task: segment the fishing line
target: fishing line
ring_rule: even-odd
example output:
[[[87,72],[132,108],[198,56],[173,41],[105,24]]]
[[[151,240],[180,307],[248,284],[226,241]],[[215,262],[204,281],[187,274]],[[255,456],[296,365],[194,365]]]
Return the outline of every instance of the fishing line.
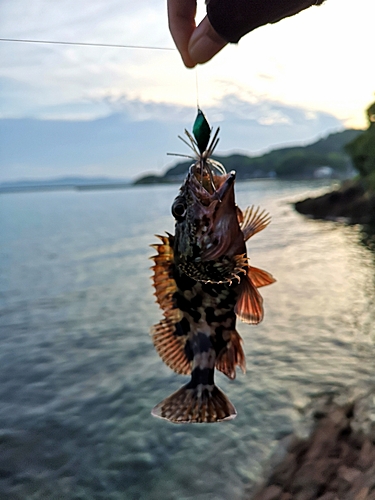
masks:
[[[144,46],[138,45],[111,44],[105,43],[76,42],[61,41],[43,40],[19,39],[9,38],[0,38],[0,42],[20,42],[25,43],[48,44],[68,45],[81,46],[87,46],[102,47],[119,48],[142,49],[155,50],[159,50],[174,51],[177,49],[170,47]]]
[[[7,38],[0,38],[0,42],[30,43],[31,44],[51,44],[55,45],[78,46],[103,47],[112,48],[140,49],[149,50],[176,51],[176,48],[172,47],[146,46],[141,45],[121,44],[112,44],[106,43],[86,42],[70,41],[56,40],[49,40],[29,39]],[[196,91],[196,99],[197,107],[199,110],[199,96],[198,73],[198,69],[196,65],[195,69]]]
[[[197,109],[200,109],[199,102],[199,93],[198,76],[198,67],[196,64],[195,69],[196,91],[196,97],[197,105]]]
[[[7,38],[0,38],[0,42],[30,43],[31,44],[51,44],[55,45],[78,46],[103,47],[112,48],[140,49],[151,50],[176,51],[176,48],[172,47],[145,46],[141,45],[121,44],[98,43],[94,42],[63,41],[61,40],[49,40],[29,39]],[[199,89],[198,66],[195,66],[196,101],[197,109],[200,110],[199,99]]]

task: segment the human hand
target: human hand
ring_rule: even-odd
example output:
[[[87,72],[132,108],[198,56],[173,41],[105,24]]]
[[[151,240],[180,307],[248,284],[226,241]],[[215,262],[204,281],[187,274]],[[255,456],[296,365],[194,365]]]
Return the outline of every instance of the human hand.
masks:
[[[223,48],[228,42],[236,44],[243,35],[267,23],[274,23],[286,17],[291,16],[313,5],[320,5],[325,0],[207,0],[207,15],[197,27],[195,22],[196,8],[196,0],[168,0],[168,8],[169,28],[177,48],[186,67],[191,68],[197,64],[207,62]]]
[[[197,27],[195,22],[196,8],[196,0],[168,0],[168,10],[169,28],[176,46],[186,67],[192,68],[199,63],[205,63],[220,51],[228,42],[218,35],[212,26],[207,16],[202,21]]]

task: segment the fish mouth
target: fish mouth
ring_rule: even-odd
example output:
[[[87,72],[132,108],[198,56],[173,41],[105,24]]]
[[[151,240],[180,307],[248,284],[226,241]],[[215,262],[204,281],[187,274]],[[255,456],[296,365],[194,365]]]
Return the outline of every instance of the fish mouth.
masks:
[[[200,260],[205,261],[210,261],[222,258],[224,256],[232,256],[235,252],[243,254],[243,238],[240,233],[237,217],[237,208],[235,202],[234,187],[236,176],[235,170],[227,174],[219,175],[210,175],[202,176],[192,168],[189,172],[187,187],[189,188],[192,201],[191,212],[192,218],[195,222],[193,237],[200,250]],[[237,252],[240,245],[242,252]]]
[[[222,202],[231,189],[233,189],[236,177],[236,172],[232,170],[229,174],[215,175],[209,167],[205,168],[202,176],[200,167],[197,170],[197,164],[190,167],[187,185],[198,202],[200,202],[204,205],[208,205],[215,201]]]

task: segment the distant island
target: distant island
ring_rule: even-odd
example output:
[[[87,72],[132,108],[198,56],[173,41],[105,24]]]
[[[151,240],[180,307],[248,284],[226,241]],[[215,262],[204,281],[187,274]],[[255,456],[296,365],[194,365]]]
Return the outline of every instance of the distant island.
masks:
[[[238,154],[223,156],[214,155],[214,159],[222,163],[227,171],[236,170],[238,180],[261,178],[302,179],[327,177],[343,179],[351,177],[355,174],[350,157],[344,149],[345,145],[357,138],[363,131],[355,129],[347,129],[341,132],[331,134],[326,137],[306,146],[287,147],[276,149],[259,156],[249,156]],[[193,160],[180,162],[161,175],[153,174],[143,176],[134,181],[134,185],[181,182],[186,175],[188,169]]]
[[[30,180],[26,179],[17,181],[7,181],[0,184],[0,193],[30,192],[35,191],[77,190],[89,190],[112,189],[119,189],[131,186],[132,184],[132,179],[124,179],[101,177],[59,177],[61,178],[44,179]]]

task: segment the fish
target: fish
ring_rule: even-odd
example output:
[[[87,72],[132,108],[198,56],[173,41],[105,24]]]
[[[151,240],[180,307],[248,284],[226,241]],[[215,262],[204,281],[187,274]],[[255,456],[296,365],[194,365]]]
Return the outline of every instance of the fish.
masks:
[[[185,130],[190,141],[190,145],[196,156],[174,201],[171,209],[175,222],[175,234],[157,235],[159,242],[151,246],[158,252],[152,258],[154,262],[152,279],[157,303],[163,311],[163,319],[151,328],[151,337],[156,350],[166,365],[178,374],[191,376],[189,382],[155,406],[151,415],[176,423],[208,423],[226,421],[235,418],[237,414],[235,407],[215,382],[215,370],[222,372],[231,380],[235,379],[237,366],[245,373],[246,365],[242,339],[236,329],[236,318],[250,324],[258,324],[264,316],[263,300],[257,288],[275,283],[275,278],[271,274],[250,264],[246,248],[246,241],[267,227],[271,219],[265,210],[252,206],[243,211],[236,204],[234,191],[236,174],[233,170],[227,174],[224,167],[210,157],[217,143],[218,128],[209,146],[211,130],[202,111],[198,109],[198,115],[193,129],[194,137]]]

